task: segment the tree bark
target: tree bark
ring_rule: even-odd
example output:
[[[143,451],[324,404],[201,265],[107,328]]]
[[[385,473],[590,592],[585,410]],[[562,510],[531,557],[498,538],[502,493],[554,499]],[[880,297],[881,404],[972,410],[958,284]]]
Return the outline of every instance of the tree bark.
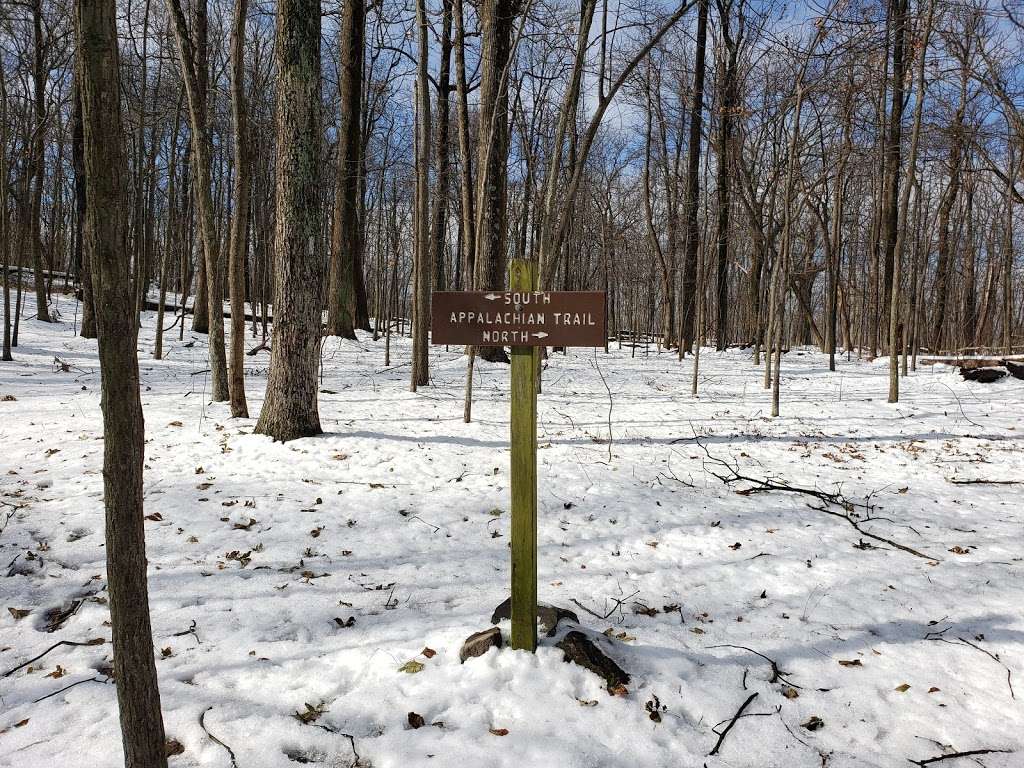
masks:
[[[506,269],[507,194],[507,167],[509,147],[508,84],[507,70],[511,53],[513,22],[520,9],[518,0],[481,0],[478,11],[481,28],[481,66],[476,205],[476,289],[481,290],[504,290]],[[482,347],[479,352],[480,358],[492,362],[510,362],[503,347]]]
[[[250,201],[250,187],[249,142],[244,77],[244,54],[248,0],[235,0],[234,20],[231,38],[231,97],[234,138],[234,162],[235,168],[232,212],[229,239],[229,293],[231,312],[231,332],[229,378],[230,405],[232,417],[248,418],[244,379],[245,305],[245,262],[247,254],[247,237]]]
[[[694,338],[697,272],[700,235],[698,221],[700,183],[699,176],[701,136],[702,129],[708,6],[709,0],[700,0],[698,10],[698,21],[694,71],[693,94],[690,110],[689,135],[687,154],[687,195],[685,204],[686,236],[686,250],[681,299],[682,331],[681,348],[689,349],[693,346]]]
[[[196,210],[203,247],[205,272],[200,271],[195,304],[198,313],[202,288],[205,286],[211,380],[214,401],[225,401],[229,399],[224,337],[222,284],[220,278],[219,251],[211,187],[211,145],[208,112],[206,37],[206,0],[196,0],[195,5],[197,41],[194,47],[187,27],[180,0],[168,0],[174,24],[189,109],[192,132],[192,161],[193,185],[196,196]]]
[[[318,0],[279,0],[277,22],[277,47],[278,89],[276,127],[278,153],[276,181],[275,273],[271,362],[264,404],[255,431],[281,441],[321,434],[317,400],[317,380],[321,334],[323,262],[320,252],[320,174],[322,135],[320,92],[320,6]]]
[[[362,232],[358,215],[359,207],[362,136],[361,131],[362,87],[364,50],[365,0],[345,0],[342,12],[341,35],[341,58],[339,66],[339,84],[340,116],[332,241],[328,292],[328,334],[355,340],[356,314],[356,271],[361,269]]]
[[[431,122],[429,93],[427,72],[429,48],[429,28],[426,17],[425,0],[416,0],[417,25],[419,29],[419,48],[417,64],[416,97],[416,194],[414,220],[416,231],[414,241],[415,251],[413,277],[414,284],[413,329],[413,345],[410,390],[416,391],[417,387],[429,384],[429,339],[432,268],[430,261],[429,214],[430,126]]]
[[[129,203],[125,181],[128,176],[121,113],[115,0],[77,0],[75,7],[83,114],[87,195],[86,258],[92,261],[102,390],[101,401],[104,425],[104,457],[103,464],[107,570],[116,687],[126,768],[166,768],[165,740],[152,641],[147,583],[143,507],[144,429],[136,346],[136,324],[127,245]]]
[[[32,9],[34,36],[34,56],[32,72],[34,120],[32,159],[32,173],[33,183],[30,207],[30,231],[35,292],[37,307],[37,319],[42,322],[50,322],[48,300],[43,273],[41,226],[41,214],[43,183],[45,172],[45,125],[46,121],[44,53],[45,49],[42,26],[42,0],[33,0]]]

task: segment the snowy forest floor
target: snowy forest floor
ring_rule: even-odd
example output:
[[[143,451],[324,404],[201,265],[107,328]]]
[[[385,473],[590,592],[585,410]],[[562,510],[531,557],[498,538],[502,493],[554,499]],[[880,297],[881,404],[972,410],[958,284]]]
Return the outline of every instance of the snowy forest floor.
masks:
[[[783,358],[782,418],[769,419],[770,397],[747,351],[703,352],[699,399],[689,396],[691,362],[655,352],[573,350],[550,358],[539,403],[539,599],[577,612],[583,628],[632,676],[627,695],[610,696],[594,674],[563,661],[548,637],[535,655],[503,649],[459,664],[458,649],[508,594],[508,367],[478,363],[473,424],[461,421],[465,360],[458,350],[431,349],[432,386],[408,392],[410,341],[392,338],[392,368],[383,368],[384,340],[326,340],[319,410],[325,435],[281,445],[252,433],[256,419],[230,419],[226,403],[209,403],[205,336],[165,334],[166,360],[152,361],[155,314],[146,314],[139,344],[146,424],[146,524],[154,636],[167,734],[184,748],[170,766],[273,768],[299,764],[388,767],[443,766],[597,768],[663,766],[904,766],[955,751],[1009,750],[942,761],[942,765],[1024,766],[1024,486],[986,481],[1024,482],[1024,383],[970,384],[945,365],[923,368],[905,380],[900,404],[887,405],[887,362],[841,361],[835,374],[815,350],[794,350]],[[62,640],[108,639],[102,503],[100,385],[95,343],[77,337],[71,321],[48,325],[25,319],[15,362],[0,369],[0,542],[0,675]],[[122,761],[109,644],[61,647],[0,681],[0,764],[4,766],[114,768]],[[719,458],[746,475],[826,491],[875,506],[863,529],[916,550],[923,558],[862,535],[818,499],[790,492],[738,494],[752,483],[723,484]],[[246,357],[249,413],[259,415],[269,356]],[[713,758],[707,756],[742,703],[756,694]],[[427,726],[410,729],[409,712],[421,714]],[[63,317],[75,317],[74,303],[61,297]]]

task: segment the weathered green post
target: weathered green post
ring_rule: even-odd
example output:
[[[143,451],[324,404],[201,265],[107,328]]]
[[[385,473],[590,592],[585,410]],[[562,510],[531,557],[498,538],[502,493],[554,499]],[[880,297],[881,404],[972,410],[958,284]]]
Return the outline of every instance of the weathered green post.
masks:
[[[533,346],[511,346],[511,412],[510,416],[511,450],[511,648],[534,652],[537,644],[537,454],[536,431],[537,412],[536,375],[537,348]],[[528,293],[533,290],[534,265],[526,260],[514,259],[510,267],[510,287],[513,292]]]
[[[606,342],[605,294],[601,292],[560,292],[535,290],[535,263],[518,258],[510,264],[510,291],[434,292],[431,304],[431,340],[434,345],[511,346],[511,403],[510,426],[511,450],[511,648],[534,652],[537,645],[537,446],[536,439],[538,346],[603,346]]]

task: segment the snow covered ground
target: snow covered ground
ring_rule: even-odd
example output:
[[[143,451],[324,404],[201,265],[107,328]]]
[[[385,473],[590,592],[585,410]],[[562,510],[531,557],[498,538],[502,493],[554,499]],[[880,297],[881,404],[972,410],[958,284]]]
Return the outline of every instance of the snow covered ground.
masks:
[[[760,373],[745,352],[703,352],[699,399],[689,396],[691,363],[652,352],[574,350],[550,359],[539,404],[539,579],[541,600],[575,610],[586,632],[633,676],[626,696],[610,696],[596,675],[563,661],[549,638],[535,655],[503,649],[459,665],[459,646],[508,594],[508,368],[479,363],[473,424],[461,422],[465,359],[457,351],[431,350],[433,386],[408,392],[409,340],[392,339],[392,368],[383,368],[384,341],[326,341],[320,407],[325,436],[280,445],[252,433],[255,420],[231,420],[226,405],[209,403],[205,337],[167,333],[165,361],[151,360],[154,315],[149,313],[139,342],[147,434],[146,512],[154,635],[167,733],[185,749],[170,765],[225,767],[256,768],[296,765],[395,767],[442,766],[597,768],[663,766],[902,766],[955,751],[1012,750],[972,758],[987,767],[1024,766],[1024,485],[957,483],[962,480],[1024,481],[1024,384],[1012,379],[989,385],[964,383],[948,366],[927,367],[905,380],[901,404],[887,405],[887,362],[842,361],[834,375],[816,351],[793,351],[784,359],[783,418],[772,420]],[[63,325],[24,320],[15,364],[0,364],[0,521],[13,513],[0,537],[0,675],[62,640],[107,639],[98,366],[94,344],[74,336],[74,304],[62,298]],[[0,681],[0,766],[108,768],[122,764],[114,688],[106,678],[110,644],[60,648]],[[828,491],[876,505],[866,530],[922,553],[923,558],[861,535],[846,520],[812,508],[819,500],[793,493],[740,494],[707,471],[725,472],[709,455],[735,464],[742,474]],[[259,414],[269,357],[247,357],[249,412]],[[707,757],[730,719],[756,693],[713,757]],[[408,713],[420,714],[427,725],[412,730]],[[46,626],[79,605],[51,634]],[[423,664],[419,672],[399,671],[409,660]]]

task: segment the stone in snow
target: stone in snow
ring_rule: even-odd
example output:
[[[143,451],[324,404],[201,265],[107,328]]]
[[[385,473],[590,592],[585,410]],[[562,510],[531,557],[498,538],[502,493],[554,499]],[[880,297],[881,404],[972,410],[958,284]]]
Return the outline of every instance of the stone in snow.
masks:
[[[481,656],[487,652],[490,648],[502,648],[502,639],[500,630],[496,626],[489,629],[475,633],[467,638],[464,642],[460,651],[460,662],[464,663],[467,659]]]
[[[630,676],[614,661],[610,658],[592,641],[580,631],[572,630],[555,646],[563,651],[563,660],[577,664],[595,673],[605,681],[607,690],[611,693],[621,686],[627,685],[630,681]]]
[[[569,620],[577,624],[580,623],[577,614],[570,610],[538,602],[538,621],[541,629],[547,637],[553,637],[560,622],[564,620]],[[511,598],[506,598],[494,611],[491,618],[492,623],[497,624],[503,620],[509,620],[511,616]]]

